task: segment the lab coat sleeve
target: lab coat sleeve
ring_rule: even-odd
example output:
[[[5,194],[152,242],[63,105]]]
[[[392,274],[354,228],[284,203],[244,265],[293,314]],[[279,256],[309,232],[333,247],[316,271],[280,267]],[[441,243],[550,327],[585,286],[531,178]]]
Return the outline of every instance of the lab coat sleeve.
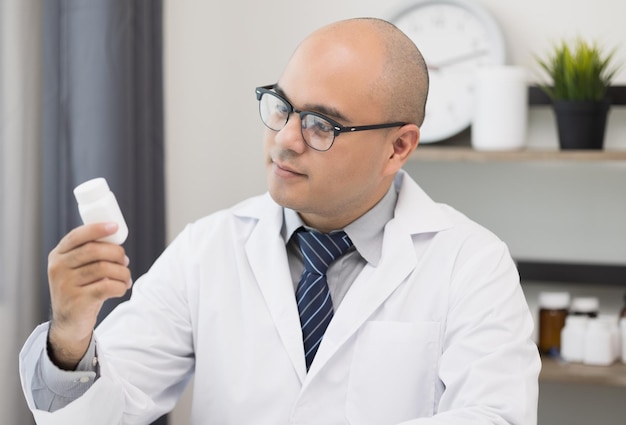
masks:
[[[190,251],[187,247],[184,235],[180,235],[165,251],[148,272],[135,283],[131,299],[119,305],[94,332],[100,370],[100,376],[86,393],[64,407],[52,413],[37,409],[34,402],[32,385],[39,358],[46,349],[47,324],[40,325],[25,343],[20,356],[20,374],[25,397],[38,425],[69,425],[73,424],[110,425],[121,424],[128,425],[149,423],[173,408],[192,375],[194,363],[192,328],[188,310],[184,260]]]
[[[21,382],[28,406],[31,410],[37,425],[63,425],[83,423],[89,423],[93,425],[110,425],[121,424],[123,400],[123,393],[121,384],[108,377],[102,377],[96,381],[86,393],[78,399],[65,407],[53,413],[43,410],[37,409],[33,397],[33,385],[39,359],[45,353],[48,328],[48,324],[46,323],[37,327],[26,342],[20,354],[19,361]]]
[[[32,384],[34,401],[38,409],[46,410],[52,412],[64,407],[71,402],[83,395],[91,386],[97,378],[97,361],[95,349],[95,339],[92,337],[87,351],[74,371],[67,371],[61,369],[53,363],[48,354],[47,350],[43,352],[39,360]]]
[[[491,424],[532,425],[537,423],[538,377],[541,366],[538,350],[532,338],[533,321],[519,282],[519,275],[504,243],[496,243],[458,260],[461,264],[452,277],[449,309],[442,340],[442,353],[438,370],[442,393],[434,416],[406,422],[405,425],[436,425]]]

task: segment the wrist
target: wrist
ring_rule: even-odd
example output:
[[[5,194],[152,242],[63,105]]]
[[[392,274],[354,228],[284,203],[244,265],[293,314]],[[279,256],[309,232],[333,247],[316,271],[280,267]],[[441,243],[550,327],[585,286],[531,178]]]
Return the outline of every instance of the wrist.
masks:
[[[58,367],[63,370],[71,371],[75,370],[77,366],[89,348],[93,332],[85,337],[77,337],[75,335],[66,335],[55,326],[53,321],[50,326],[47,338],[47,353],[51,361]]]

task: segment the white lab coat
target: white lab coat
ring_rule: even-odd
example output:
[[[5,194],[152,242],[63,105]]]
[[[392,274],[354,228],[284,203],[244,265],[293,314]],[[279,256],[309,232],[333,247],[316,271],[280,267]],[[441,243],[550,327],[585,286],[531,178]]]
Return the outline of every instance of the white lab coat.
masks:
[[[301,332],[284,242],[280,234],[284,212],[268,195],[257,197],[189,225],[164,253],[147,274],[136,282],[132,299],[116,309],[95,332],[102,375],[84,396],[53,414],[34,409],[30,386],[36,361],[45,348],[46,325],[39,326],[26,343],[20,358],[24,392],[38,424],[143,424],[173,408],[190,376],[195,372],[191,421],[193,425],[269,425],[292,424],[334,425],[439,424],[535,424],[540,360],[531,336],[533,325],[514,264],[503,242],[450,207],[435,203],[402,171],[396,178],[399,195],[394,219],[386,226],[381,259],[377,268],[367,264],[336,311],[309,372],[305,368]]]

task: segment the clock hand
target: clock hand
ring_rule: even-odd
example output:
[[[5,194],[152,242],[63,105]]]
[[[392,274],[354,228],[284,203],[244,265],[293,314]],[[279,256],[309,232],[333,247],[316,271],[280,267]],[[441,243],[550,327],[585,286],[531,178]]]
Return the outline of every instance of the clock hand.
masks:
[[[480,50],[478,51],[470,52],[470,53],[448,59],[436,65],[427,63],[427,67],[429,70],[438,71],[445,67],[456,64],[462,62],[487,54],[489,52],[486,50]]]

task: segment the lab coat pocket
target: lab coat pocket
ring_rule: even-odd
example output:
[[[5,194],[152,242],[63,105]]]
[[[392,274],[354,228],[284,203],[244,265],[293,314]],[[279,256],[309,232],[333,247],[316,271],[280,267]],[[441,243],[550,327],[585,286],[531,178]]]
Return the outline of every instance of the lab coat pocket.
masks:
[[[440,326],[439,322],[393,322],[371,321],[365,323],[358,333],[348,386],[346,413],[349,423],[357,425],[374,425],[395,424],[417,417],[433,416],[437,364],[440,356],[439,340]]]

